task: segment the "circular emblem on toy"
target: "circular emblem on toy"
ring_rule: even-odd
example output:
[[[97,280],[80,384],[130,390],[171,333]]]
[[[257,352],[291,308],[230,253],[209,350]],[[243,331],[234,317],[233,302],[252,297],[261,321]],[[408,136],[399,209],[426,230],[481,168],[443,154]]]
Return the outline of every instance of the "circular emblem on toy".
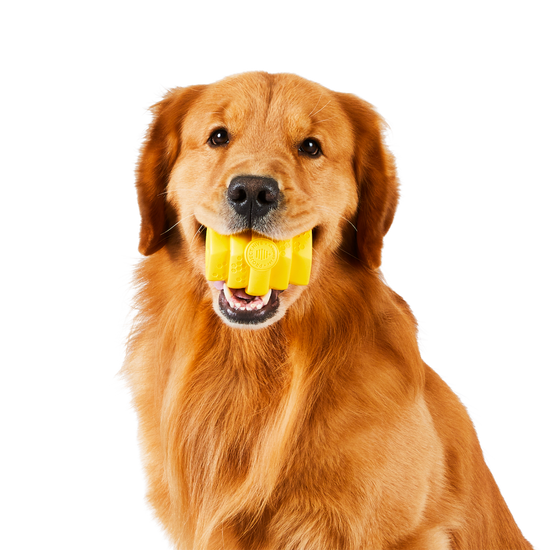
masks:
[[[277,263],[279,256],[279,251],[276,244],[272,241],[260,238],[249,242],[245,249],[245,253],[244,253],[246,262],[251,268],[262,271],[268,270],[274,267]]]

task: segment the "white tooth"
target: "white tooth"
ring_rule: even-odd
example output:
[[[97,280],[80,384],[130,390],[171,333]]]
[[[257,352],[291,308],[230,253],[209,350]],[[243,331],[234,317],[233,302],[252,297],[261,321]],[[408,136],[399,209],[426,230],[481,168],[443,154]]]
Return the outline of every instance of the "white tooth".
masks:
[[[272,290],[270,288],[269,290],[265,295],[261,296],[261,299],[264,305],[268,305],[267,304],[269,301],[271,294]]]
[[[231,291],[224,282],[223,291],[225,296],[227,300],[230,304],[232,303],[232,299],[233,295]]]
[[[263,304],[257,304],[256,307],[257,310],[262,309],[262,307],[265,305]]]

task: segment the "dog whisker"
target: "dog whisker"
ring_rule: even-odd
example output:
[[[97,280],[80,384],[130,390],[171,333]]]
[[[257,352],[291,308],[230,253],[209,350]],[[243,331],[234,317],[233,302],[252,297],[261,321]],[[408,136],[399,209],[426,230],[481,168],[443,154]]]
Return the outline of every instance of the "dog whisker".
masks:
[[[199,227],[199,228],[196,233],[195,233],[191,242],[191,246],[193,244],[196,238],[205,228],[205,226],[201,224]]]
[[[343,248],[342,247],[338,247],[338,249],[346,254],[359,261],[361,260],[355,256],[347,251]],[[312,246],[312,255],[318,255],[318,253]]]
[[[310,116],[314,116],[320,112],[331,103],[331,100],[329,100],[324,106],[313,114]]]
[[[168,229],[165,231],[160,234],[163,235],[169,232],[170,231],[184,220],[180,220],[177,222]]]
[[[312,116],[312,114],[315,110],[316,109],[323,94],[320,94],[318,99],[314,107],[310,113],[309,113],[308,117],[311,116]]]
[[[353,227],[353,228],[356,232],[358,231],[357,228],[350,220],[343,216],[339,216],[340,218],[344,220]],[[325,210],[332,213],[331,209],[330,208],[318,205],[316,205],[316,208],[323,210]]]
[[[343,248],[342,247],[338,247],[338,251],[339,250],[350,256],[355,259],[359,261],[360,261],[360,259],[354,255],[350,253]]]
[[[162,233],[160,234],[163,235],[167,233],[179,224],[185,220],[195,215],[193,214],[191,214],[187,216],[183,218],[182,218],[168,229]]]

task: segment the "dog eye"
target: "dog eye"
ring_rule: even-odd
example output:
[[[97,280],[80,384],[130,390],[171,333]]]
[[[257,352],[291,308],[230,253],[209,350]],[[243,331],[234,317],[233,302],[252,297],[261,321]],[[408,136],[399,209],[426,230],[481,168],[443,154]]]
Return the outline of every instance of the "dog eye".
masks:
[[[214,131],[210,136],[208,142],[211,146],[215,147],[228,144],[229,142],[229,135],[226,129],[221,128]]]
[[[320,146],[317,141],[311,138],[306,138],[302,143],[299,148],[299,152],[307,155],[311,157],[316,157],[321,154],[321,150]]]

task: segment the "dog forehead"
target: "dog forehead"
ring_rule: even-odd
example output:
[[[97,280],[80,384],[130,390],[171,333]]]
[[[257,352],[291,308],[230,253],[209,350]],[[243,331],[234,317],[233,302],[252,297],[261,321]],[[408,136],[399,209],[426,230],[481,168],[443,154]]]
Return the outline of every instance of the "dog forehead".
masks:
[[[193,108],[193,118],[200,124],[227,126],[231,129],[238,129],[246,126],[249,130],[254,126],[258,129],[267,128],[271,131],[279,129],[287,135],[302,139],[316,133],[337,132],[340,140],[346,141],[352,139],[352,130],[345,113],[332,91],[318,84],[292,74],[273,74],[256,72],[233,76],[207,86],[200,100]]]
[[[331,91],[318,84],[293,74],[273,74],[257,72],[255,73],[246,73],[229,77],[209,86],[206,93],[206,97],[217,100],[219,104],[224,101],[232,105],[264,114],[275,109],[280,113],[288,112],[313,114],[317,104],[321,102],[324,95],[328,102],[332,95]]]

